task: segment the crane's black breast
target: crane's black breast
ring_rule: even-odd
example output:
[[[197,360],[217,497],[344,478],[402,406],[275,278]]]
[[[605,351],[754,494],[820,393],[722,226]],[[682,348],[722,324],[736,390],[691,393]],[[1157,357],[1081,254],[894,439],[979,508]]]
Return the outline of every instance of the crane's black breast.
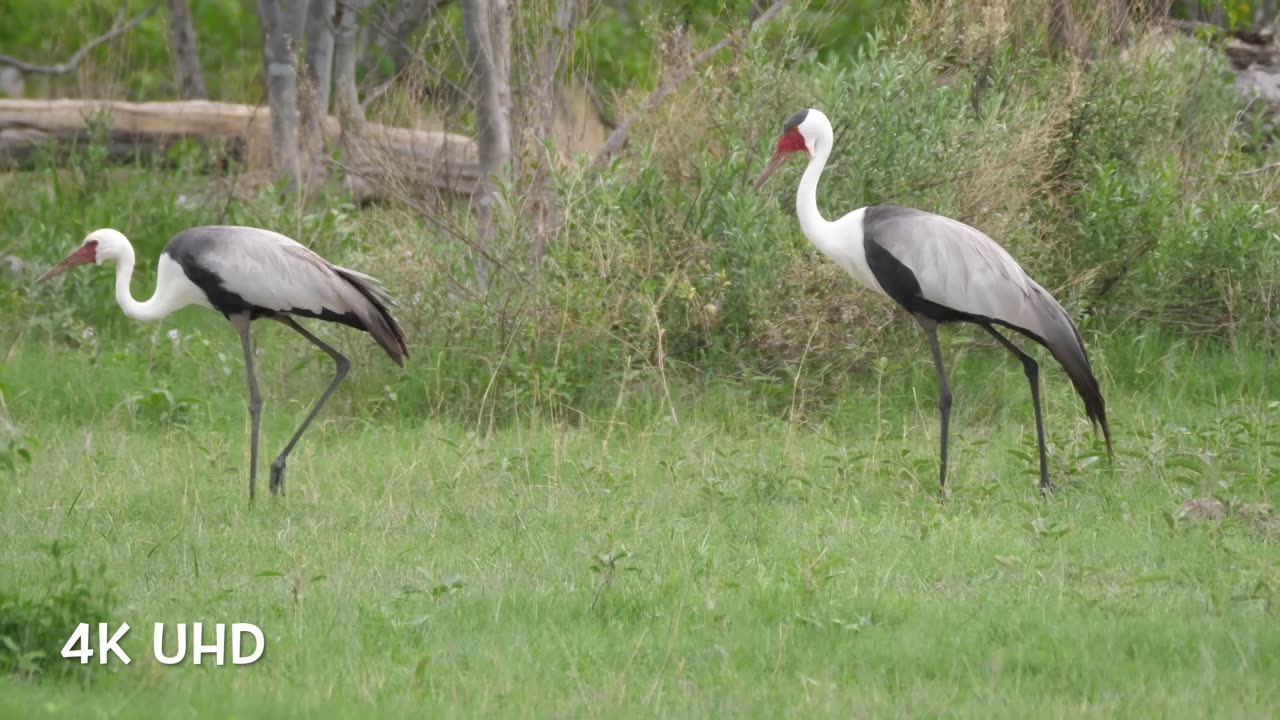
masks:
[[[228,317],[248,313],[256,317],[267,313],[226,288],[222,277],[201,261],[211,253],[233,250],[225,245],[220,246],[210,228],[192,228],[176,235],[167,243],[164,252],[178,265],[189,280],[204,292],[213,308]]]

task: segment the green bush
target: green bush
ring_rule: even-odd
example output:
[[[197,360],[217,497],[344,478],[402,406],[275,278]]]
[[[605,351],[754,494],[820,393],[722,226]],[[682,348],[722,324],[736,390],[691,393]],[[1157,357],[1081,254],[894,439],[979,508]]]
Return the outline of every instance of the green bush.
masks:
[[[40,581],[12,585],[0,591],[0,672],[21,675],[43,674],[52,671],[56,674],[68,674],[80,668],[81,664],[61,658],[61,650],[79,624],[86,623],[96,627],[97,623],[110,621],[115,604],[114,590],[105,575],[105,568],[100,565],[86,572],[70,559],[71,548],[55,540],[39,548],[49,556],[49,575]]]

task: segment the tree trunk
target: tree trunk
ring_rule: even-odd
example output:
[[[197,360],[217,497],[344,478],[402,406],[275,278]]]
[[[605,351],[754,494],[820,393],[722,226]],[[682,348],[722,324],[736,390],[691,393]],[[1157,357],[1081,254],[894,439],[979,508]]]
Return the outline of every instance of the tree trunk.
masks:
[[[1260,28],[1270,23],[1277,15],[1278,9],[1280,9],[1280,3],[1275,0],[1264,0],[1259,4],[1258,15],[1255,22],[1255,26]]]
[[[510,160],[512,102],[511,79],[512,33],[512,11],[508,0],[490,0],[491,50],[496,71],[495,79],[498,95],[498,109],[502,116],[501,126],[504,132],[502,136],[505,142],[507,160]]]
[[[334,45],[334,35],[330,25],[335,9],[335,0],[310,0],[306,26],[305,80],[301,94],[301,112],[303,135],[302,146],[306,154],[306,162],[312,183],[322,179],[325,173],[324,154],[325,150],[323,138],[322,124],[329,111],[329,107]]]
[[[167,0],[168,17],[172,51],[176,75],[181,95],[184,99],[207,99],[207,90],[198,53],[198,44],[187,0]]]
[[[1127,44],[1130,36],[1130,0],[1110,0],[1110,7],[1108,8],[1110,37],[1113,44]]]
[[[287,37],[289,52],[296,54],[302,50],[302,42],[306,28],[308,12],[308,0],[278,0],[281,9],[284,32]]]
[[[473,254],[478,286],[482,293],[488,289],[491,275],[491,250],[496,229],[493,218],[498,186],[504,185],[511,157],[510,111],[510,15],[507,0],[464,0],[462,6],[469,69],[474,80],[480,162],[483,175],[475,203],[478,235]]]
[[[540,265],[548,237],[559,224],[559,214],[546,184],[552,173],[553,155],[545,146],[545,139],[552,136],[564,66],[570,50],[574,24],[578,11],[578,0],[557,0],[553,11],[551,39],[542,43],[537,95],[537,125],[532,136],[534,150],[537,154],[534,178],[530,191],[533,201],[535,227],[531,237],[530,260],[535,268]]]
[[[336,9],[335,0],[310,0],[306,31],[307,44],[305,58],[307,69],[307,77],[314,87],[314,103],[321,116],[328,115],[330,108],[331,83],[334,48],[334,29],[331,25]]]
[[[1057,54],[1065,53],[1078,57],[1082,55],[1082,45],[1080,36],[1073,17],[1071,6],[1071,0],[1051,0],[1050,6],[1049,31],[1049,41],[1051,51]]]
[[[359,100],[355,74],[357,53],[356,41],[357,14],[368,0],[341,0],[336,4],[333,17],[334,37],[334,103],[336,115],[341,126],[340,144],[344,157],[350,157],[352,141],[362,134],[365,124],[363,109]]]
[[[293,53],[289,50],[289,36],[286,24],[288,0],[257,0],[259,15],[264,37],[264,63],[266,72],[268,101],[271,113],[272,157],[275,171],[287,181],[289,190],[296,193],[299,189],[300,171],[298,134],[296,73]]]

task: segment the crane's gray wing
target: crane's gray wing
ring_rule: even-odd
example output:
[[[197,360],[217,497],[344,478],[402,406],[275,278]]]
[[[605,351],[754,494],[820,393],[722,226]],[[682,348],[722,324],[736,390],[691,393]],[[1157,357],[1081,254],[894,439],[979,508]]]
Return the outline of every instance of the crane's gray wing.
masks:
[[[905,269],[913,276],[919,298],[964,314],[995,320],[1044,337],[1065,313],[1049,293],[1028,276],[1008,252],[979,230],[953,219],[918,210],[888,206],[874,206],[867,209],[864,219],[864,239],[870,262],[880,250],[903,266],[893,270],[877,267],[877,277],[884,286],[883,273]],[[902,278],[910,285],[910,278]]]
[[[186,231],[173,239],[166,250],[171,254],[183,254],[184,264],[194,262],[218,278],[223,289],[238,296],[250,305],[266,310],[286,312],[299,310],[315,314],[330,313],[342,315],[356,312],[362,304],[362,295],[324,259],[292,239],[274,232],[257,228],[232,226],[206,226]]]
[[[369,331],[395,358],[404,346],[403,334],[386,309],[392,303],[388,293],[372,278],[362,273],[333,265],[299,243],[281,234],[258,228],[235,226],[203,226],[185,231],[172,239],[166,249],[185,265],[193,263],[216,278],[222,290],[235,296],[249,306],[262,310],[311,316],[345,323]]]

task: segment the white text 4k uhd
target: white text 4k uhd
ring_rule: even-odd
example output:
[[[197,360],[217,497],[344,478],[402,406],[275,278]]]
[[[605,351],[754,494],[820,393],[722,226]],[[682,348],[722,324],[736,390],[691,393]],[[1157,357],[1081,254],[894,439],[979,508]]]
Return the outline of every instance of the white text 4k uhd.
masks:
[[[264,636],[257,626],[249,623],[211,624],[196,622],[171,625],[155,622],[152,643],[152,649],[155,660],[165,665],[176,665],[186,661],[196,665],[211,664],[220,666],[229,663],[233,665],[251,664],[260,658],[265,648]],[[127,622],[114,627],[109,623],[99,623],[95,626],[88,623],[80,623],[62,648],[61,657],[79,660],[81,664],[88,664],[96,655],[99,665],[114,661],[128,664],[132,661],[119,644],[131,629]],[[96,653],[93,647],[96,633]]]

